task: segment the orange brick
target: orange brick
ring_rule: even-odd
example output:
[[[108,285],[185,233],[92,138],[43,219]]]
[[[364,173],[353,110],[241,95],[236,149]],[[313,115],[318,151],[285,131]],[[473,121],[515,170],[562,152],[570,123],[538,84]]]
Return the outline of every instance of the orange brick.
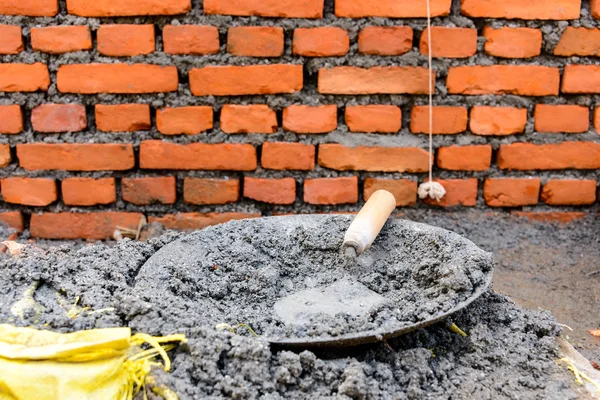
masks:
[[[190,0],[117,0],[96,0],[92,1],[88,0],[67,0],[67,9],[70,14],[87,17],[105,17],[128,16],[163,15],[169,15],[184,14],[191,10],[192,5]]]
[[[98,46],[98,50],[100,54],[110,56],[132,56],[149,54],[155,51],[154,25],[136,25],[120,24],[118,25],[101,25],[97,32]]]
[[[593,18],[600,19],[600,0],[591,0],[590,4],[591,12]]]
[[[370,0],[337,0],[335,3],[335,12],[336,16],[341,17],[357,18],[370,17],[410,18],[422,18],[427,16],[427,7],[425,2],[409,0],[380,0],[376,1]],[[431,16],[445,16],[449,14],[452,0],[430,0]]]
[[[11,163],[12,159],[11,151],[10,149],[10,145],[8,144],[0,144],[0,168],[2,168],[6,167]]]
[[[517,0],[461,0],[461,13],[467,16],[477,18],[498,18],[532,20],[557,20],[578,19],[580,16],[581,0],[531,0],[527,1]]]
[[[169,229],[184,230],[197,230],[206,228],[206,227],[223,223],[233,220],[240,220],[260,217],[261,213],[248,213],[230,212],[228,213],[209,213],[205,214],[197,213],[188,213],[168,214],[161,217],[149,217],[149,222],[152,223],[156,222],[164,226]]]
[[[495,65],[491,66],[468,66],[450,67],[447,80],[448,93],[455,94],[479,95],[484,94],[509,94],[527,96],[554,96],[558,95],[560,79],[560,74],[558,68],[528,65]]]
[[[183,190],[184,202],[191,204],[203,205],[224,204],[235,202],[239,200],[239,189],[240,187],[238,179],[223,179],[189,178],[185,178],[184,182]]]
[[[22,15],[36,17],[41,17],[45,16],[50,17],[54,16],[59,12],[58,0],[4,0],[0,2],[0,14],[9,15]]]
[[[61,185],[62,191],[63,202],[68,205],[81,206],[90,206],[110,204],[116,202],[116,193],[115,178],[76,178],[67,178],[63,180]]]
[[[348,53],[350,44],[348,32],[343,29],[336,27],[319,27],[315,28],[298,28],[294,30],[293,41],[293,54],[310,57],[342,56]]]
[[[31,28],[31,41],[33,50],[54,54],[59,54],[78,51],[88,50],[92,50],[92,39],[90,30],[88,26],[50,26],[50,27]]]
[[[587,94],[600,93],[600,66],[594,65],[566,65],[564,71],[561,89],[562,93],[573,94]]]
[[[308,171],[314,169],[315,161],[315,146],[300,143],[270,142],[265,142],[262,146],[262,154],[261,163],[263,168],[277,170],[304,170]]]
[[[511,215],[519,217],[526,218],[532,221],[549,223],[547,222],[569,223],[584,218],[589,214],[584,212],[533,212],[511,211]]]
[[[21,107],[18,105],[0,105],[0,133],[5,134],[17,134],[23,131],[23,121]]]
[[[534,119],[535,117],[535,130],[538,132],[561,133],[581,133],[589,131],[590,112],[588,107],[575,105],[555,105],[537,104],[535,107]]]
[[[295,93],[303,88],[303,65],[279,64],[270,65],[234,66],[210,66],[192,69],[189,74],[191,91],[196,96],[206,96],[253,95],[287,93]],[[273,79],[276,75],[277,79]]]
[[[256,169],[257,165],[256,149],[251,144],[214,144],[194,143],[185,145],[154,140],[142,141],[140,148],[140,168],[145,169],[203,170],[251,171]]]
[[[490,178],[485,180],[484,187],[484,197],[487,205],[493,207],[514,207],[532,205],[537,205],[540,191],[540,179],[514,178]]]
[[[123,200],[130,203],[138,205],[163,204],[173,204],[176,200],[176,178],[173,176],[162,176],[159,177],[123,178],[121,183]]]
[[[390,133],[398,132],[401,128],[402,118],[402,113],[399,107],[391,105],[366,105],[364,106],[347,106],[345,110],[345,121],[350,131],[355,132]]]
[[[214,54],[218,53],[220,49],[220,45],[218,28],[214,26],[178,25],[166,25],[162,32],[164,51],[169,54],[179,54],[202,55]]]
[[[428,77],[428,69],[420,67],[403,67],[399,66],[385,67],[359,68],[357,67],[341,66],[343,67],[325,68],[319,70],[318,79],[318,92],[325,94],[426,94],[429,92]],[[433,78],[435,88],[435,74]]]
[[[246,177],[244,179],[244,197],[258,201],[273,204],[294,204],[296,197],[296,181],[292,178],[269,179]]]
[[[588,205],[592,204],[596,201],[597,183],[595,180],[549,180],[543,187],[541,195],[541,200],[545,203],[551,205]]]
[[[328,178],[306,179],[304,182],[304,202],[311,204],[324,205],[334,205],[339,204],[354,203],[358,202],[358,178],[354,176],[352,177]]]
[[[337,105],[312,106],[298,105],[293,105],[284,109],[283,114],[283,128],[288,131],[304,134],[315,134],[331,132],[337,128]]]
[[[476,106],[471,109],[470,124],[470,129],[474,134],[490,136],[502,136],[515,134],[523,132],[527,123],[527,109],[523,108],[507,107]]]
[[[105,212],[79,213],[61,212],[59,213],[52,213],[32,214],[31,218],[30,227],[31,235],[36,238],[47,239],[82,239],[95,240],[112,239],[114,231],[119,227],[133,230],[137,230],[140,220],[144,215],[140,213],[124,212]]]
[[[491,145],[472,145],[470,146],[456,146],[442,147],[438,150],[437,157],[437,165],[443,169],[459,171],[484,171],[489,169],[491,165],[492,151]]]
[[[13,25],[0,25],[0,38],[3,38],[0,41],[0,54],[16,54],[20,53],[24,49],[21,31],[21,27]]]
[[[278,131],[278,126],[275,111],[271,109],[266,105],[224,105],[221,110],[220,127],[223,132],[232,134],[241,133],[274,133]]]
[[[431,33],[433,44],[432,57],[439,58],[465,58],[473,56],[477,51],[477,29],[469,28],[437,27],[432,27]],[[420,38],[419,47],[420,52],[425,55],[429,54],[428,29],[425,29],[422,33]]]
[[[18,232],[23,232],[24,228],[24,222],[22,213],[19,211],[7,211],[3,212],[0,212],[0,222],[4,223]]]
[[[59,132],[76,132],[84,130],[87,126],[87,120],[85,106],[76,104],[43,104],[34,108],[32,112],[31,119],[33,129],[38,132],[50,133]]]
[[[559,144],[548,144],[538,145],[527,143],[516,143],[508,145],[501,145],[498,155],[498,164],[501,169],[516,170],[550,170],[573,169],[600,169],[600,143],[584,142],[564,142]]]
[[[26,170],[56,170],[79,171],[97,171],[124,170],[133,169],[135,162],[132,144],[59,144],[37,143],[17,144],[17,156],[19,160],[20,167]]]
[[[554,50],[554,54],[560,56],[598,56],[600,53],[600,29],[594,28],[584,28],[568,27],[564,30],[559,42]]]
[[[60,92],[67,93],[95,94],[100,93],[150,93],[178,91],[178,77],[177,68],[173,66],[165,66],[142,64],[71,64],[59,66],[57,77],[57,87]]]
[[[485,45],[485,52],[493,56],[507,58],[529,58],[541,55],[542,41],[542,33],[540,29],[526,28],[514,28],[506,27],[495,29],[489,26],[485,26],[483,33],[486,40]]]
[[[190,106],[188,107],[166,108],[157,110],[157,114],[156,119],[158,131],[167,135],[186,134],[191,135],[200,133],[213,128],[213,109],[209,106]]]
[[[364,184],[364,200],[367,201],[373,193],[379,190],[385,190],[393,194],[396,201],[396,206],[411,206],[416,204],[417,200],[417,182],[407,179],[401,179],[397,180],[389,179],[366,178]]]
[[[291,0],[237,0],[233,1],[227,0],[204,0],[203,6],[205,14],[217,14],[243,16],[280,17],[287,18],[323,18],[324,0],[307,0],[303,1]]]
[[[279,27],[245,26],[239,26],[228,28],[227,46],[227,50],[230,54],[238,56],[259,57],[279,57],[283,55],[284,47],[284,33],[283,28]]]
[[[358,44],[359,52],[365,54],[385,56],[401,55],[408,52],[412,49],[413,33],[413,28],[406,26],[387,27],[375,26],[369,26],[361,30],[358,37]]]
[[[96,125],[98,130],[106,132],[132,132],[136,131],[149,130],[151,127],[150,106],[146,104],[129,104],[107,105],[97,104],[95,108]]]
[[[25,64],[10,63],[6,64],[0,64],[0,92],[34,92],[39,90],[43,91],[47,91],[50,84],[50,78],[47,66],[43,63]]]
[[[433,106],[433,128],[432,130],[434,134],[456,134],[466,131],[467,125],[467,110],[465,107],[451,106]],[[414,133],[429,133],[429,106],[414,106],[411,111],[410,130]]]
[[[46,206],[57,200],[57,194],[56,183],[54,179],[40,178],[10,177],[2,179],[1,183],[2,195],[4,202],[32,206]]]
[[[318,163],[323,167],[340,171],[355,170],[387,172],[424,172],[428,171],[429,163],[429,157],[428,152],[420,148],[406,147],[399,148],[387,147],[348,147],[337,144],[323,144],[319,146],[318,159]]]
[[[594,128],[596,132],[596,133],[600,134],[600,109],[597,105],[594,110],[593,118],[594,122]],[[1,106],[0,108],[0,122],[1,120],[1,112],[2,114]],[[1,133],[2,129],[0,126],[0,131]]]
[[[460,179],[435,180],[442,185],[446,191],[446,193],[443,198],[439,201],[429,198],[423,199],[426,204],[444,207],[462,206],[469,207],[475,206],[477,202],[478,186],[478,181],[476,178]]]

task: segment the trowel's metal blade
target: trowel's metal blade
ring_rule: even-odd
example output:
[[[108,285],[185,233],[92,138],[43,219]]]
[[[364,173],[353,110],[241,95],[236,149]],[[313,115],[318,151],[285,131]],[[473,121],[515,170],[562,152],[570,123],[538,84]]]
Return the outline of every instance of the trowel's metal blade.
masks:
[[[387,299],[358,282],[348,278],[344,278],[328,286],[304,290],[283,298],[276,302],[274,306],[275,311],[281,320],[287,324],[303,324],[309,322],[315,314],[325,314],[331,316],[341,313],[348,314],[355,317],[366,314],[373,308],[383,304]]]

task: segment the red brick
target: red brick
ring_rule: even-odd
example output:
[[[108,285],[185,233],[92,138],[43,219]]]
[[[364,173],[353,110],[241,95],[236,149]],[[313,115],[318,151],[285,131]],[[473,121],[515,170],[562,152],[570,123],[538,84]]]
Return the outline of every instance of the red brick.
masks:
[[[594,65],[566,65],[564,71],[561,89],[561,93],[574,94],[589,94],[600,93],[600,66]]]
[[[319,27],[315,28],[298,28],[294,30],[293,39],[293,54],[310,57],[342,56],[348,53],[350,44],[348,32],[343,29],[336,27]]]
[[[176,200],[176,178],[173,176],[162,176],[160,177],[124,178],[121,183],[123,200],[130,203],[138,205],[163,204],[173,204]]]
[[[498,57],[509,58],[529,58],[541,55],[542,41],[542,34],[541,30],[532,28],[514,28],[506,27],[495,29],[489,26],[485,26],[483,33],[486,40],[485,45],[485,52],[490,55]]]
[[[59,66],[57,77],[57,87],[60,92],[67,93],[95,94],[100,93],[140,93],[170,92],[178,90],[178,75],[177,68],[173,66],[165,66],[142,64],[71,64]]]
[[[63,180],[61,185],[62,191],[63,202],[68,205],[79,206],[90,206],[110,204],[116,202],[116,193],[115,178],[81,178],[76,177],[72,178],[67,178]]]
[[[0,168],[2,168],[6,167],[11,163],[12,159],[10,148],[10,144],[0,144]]]
[[[489,136],[502,136],[515,134],[523,132],[527,123],[527,108],[502,107],[476,106],[471,109],[470,122],[470,130],[475,134]]]
[[[314,169],[315,161],[315,146],[300,143],[272,142],[265,142],[262,146],[262,156],[261,163],[263,168],[277,170],[304,170],[308,171]]]
[[[468,117],[466,108],[457,106],[433,106],[433,134],[456,134],[466,131]],[[429,106],[414,106],[411,111],[410,128],[411,132],[416,133],[429,133]]]
[[[596,132],[596,133],[600,134],[600,107],[596,106],[594,110],[593,118],[594,122],[594,128]],[[1,106],[0,108],[0,122],[1,120]],[[1,127],[0,129],[0,133],[2,131]]]
[[[477,29],[471,28],[438,27],[431,28],[432,43],[433,41],[432,57],[439,58],[467,58],[473,56],[477,51]],[[428,29],[424,29],[420,38],[419,49],[422,54],[429,55]]]
[[[328,178],[306,179],[304,183],[304,202],[311,204],[324,205],[331,205],[351,203],[358,203],[358,178],[354,176],[352,177]]]
[[[209,226],[220,224],[233,220],[239,220],[253,218],[258,218],[262,215],[259,213],[249,213],[229,212],[227,213],[209,213],[205,214],[197,213],[186,213],[170,214],[159,217],[149,217],[149,222],[152,223],[156,222],[164,226],[169,229],[184,230],[196,230],[203,229]]]
[[[243,16],[284,17],[282,18],[323,18],[324,0],[307,0],[303,1],[291,0],[263,0],[259,1],[253,0],[204,0],[203,6],[205,14],[217,14]]]
[[[192,9],[191,0],[117,0],[96,0],[92,1],[88,0],[67,0],[67,9],[70,14],[87,17],[143,16],[148,15],[173,15],[186,13]]]
[[[549,180],[543,187],[541,195],[541,200],[545,203],[551,205],[588,205],[592,204],[596,201],[597,183],[595,180]]]
[[[146,104],[127,104],[109,105],[97,104],[95,108],[96,125],[98,130],[106,132],[132,132],[136,131],[149,130],[151,126],[150,106]]]
[[[374,55],[386,56],[401,55],[406,53],[412,49],[413,33],[413,28],[406,26],[387,27],[377,26],[369,26],[361,30],[358,37],[358,48],[360,53]]]
[[[526,218],[532,221],[549,223],[547,222],[569,223],[573,221],[585,218],[588,214],[584,212],[533,212],[511,211],[511,215],[519,217]]]
[[[592,17],[598,19],[600,19],[600,0],[591,0],[590,6],[591,10]]]
[[[341,17],[357,18],[370,17],[410,18],[422,18],[427,16],[427,7],[425,2],[410,0],[380,0],[376,1],[370,0],[337,0],[335,3],[335,12],[336,16]],[[430,0],[431,16],[445,16],[449,14],[452,0]]]
[[[600,29],[594,28],[585,28],[567,27],[563,32],[560,40],[554,50],[554,54],[560,56],[598,56],[600,53]]]
[[[428,171],[429,163],[429,157],[428,152],[420,148],[406,147],[399,148],[374,146],[376,147],[347,147],[337,144],[323,144],[319,146],[318,159],[318,163],[323,167],[340,171],[355,170],[387,172],[424,172]]]
[[[166,25],[163,29],[162,33],[164,49],[165,53],[172,54],[180,54],[203,55],[214,54],[218,53],[220,49],[219,33],[217,26],[175,25]]]
[[[56,15],[59,11],[58,0],[4,0],[0,2],[0,14],[9,15],[22,15],[36,17],[41,17],[46,16],[51,17]]]
[[[184,180],[183,191],[183,195],[185,203],[201,205],[224,204],[235,202],[239,200],[239,189],[240,187],[238,179],[186,178]]]
[[[245,26],[239,26],[228,28],[227,46],[227,50],[230,54],[238,56],[259,57],[279,57],[283,55],[284,47],[284,33],[283,28],[279,27]]]
[[[103,55],[112,56],[132,56],[149,54],[155,51],[154,25],[144,25],[121,24],[117,25],[101,25],[97,32],[98,48],[98,52]]]
[[[46,206],[57,200],[57,194],[56,183],[54,179],[40,178],[12,177],[2,179],[1,183],[2,195],[4,202],[32,206]]]
[[[540,188],[540,179],[516,178],[490,178],[485,180],[484,187],[484,197],[487,205],[493,207],[516,207],[521,206],[534,205],[538,203]]]
[[[439,148],[437,155],[437,165],[443,169],[459,171],[484,171],[489,169],[491,165],[492,151],[492,145],[486,145],[456,146],[443,147]]]
[[[0,105],[0,134],[15,134],[19,133],[23,131],[23,121],[21,107],[18,105]]]
[[[345,121],[350,131],[355,132],[390,133],[398,132],[401,128],[402,118],[402,113],[399,107],[391,105],[365,105],[363,106],[347,106],[345,110]]]
[[[542,66],[526,65],[495,65],[491,66],[468,66],[450,67],[447,80],[448,93],[455,94],[479,95],[484,94],[509,94],[527,96],[557,96],[559,91],[560,75],[558,68]]]
[[[516,170],[550,170],[573,169],[600,169],[600,143],[580,142],[564,142],[559,144],[548,144],[538,145],[527,143],[516,143],[508,145],[501,145],[498,155],[498,164],[501,169]]]
[[[189,107],[166,108],[157,110],[157,114],[156,119],[158,131],[167,135],[186,134],[191,135],[200,133],[213,128],[213,109],[209,106],[187,106]]]
[[[293,105],[283,109],[283,128],[288,131],[304,134],[315,134],[331,132],[337,128],[337,105],[310,106],[300,105]]]
[[[0,38],[3,38],[0,42],[0,54],[16,54],[20,53],[24,49],[21,31],[21,27],[13,25],[0,25]]]
[[[14,229],[18,232],[23,232],[24,228],[24,222],[22,213],[19,211],[7,211],[3,212],[0,212],[0,221],[6,224],[10,227]]]
[[[50,77],[46,64],[40,63],[28,64],[9,63],[5,64],[0,64],[0,92],[34,92],[39,90],[43,91],[47,91],[50,84]]]
[[[303,89],[303,65],[279,64],[271,65],[231,66],[210,66],[192,69],[189,74],[191,91],[196,96],[208,96],[251,95],[293,93]]]
[[[125,170],[132,169],[135,165],[133,146],[129,144],[57,144],[37,143],[17,144],[17,156],[19,160],[20,167],[26,170],[56,170],[79,171],[96,171]]]
[[[532,20],[557,20],[578,19],[580,16],[581,0],[530,0],[526,1],[518,0],[461,0],[461,13],[467,16],[477,18],[498,18]]]
[[[115,230],[119,227],[133,230],[137,230],[140,220],[144,215],[140,213],[124,212],[105,212],[79,213],[61,212],[59,213],[52,213],[32,214],[31,218],[30,227],[31,235],[36,238],[47,239],[84,239],[95,240],[112,239]]]
[[[92,50],[92,39],[90,30],[88,26],[50,26],[50,27],[31,28],[31,41],[33,50],[54,54],[59,54],[78,51],[88,50]]]
[[[251,144],[214,144],[194,143],[185,145],[152,140],[142,141],[140,148],[140,168],[147,169],[203,170],[210,170],[251,171],[256,169],[257,165],[256,149]]]
[[[535,122],[535,130],[538,132],[561,133],[581,133],[589,131],[590,112],[588,107],[575,105],[556,105],[536,104],[534,114]]]
[[[417,182],[407,179],[401,179],[397,180],[389,179],[366,178],[364,184],[364,200],[367,201],[373,193],[379,190],[385,190],[393,194],[396,201],[396,206],[411,206],[416,204],[417,200]]]
[[[76,104],[43,104],[32,109],[31,121],[34,130],[38,132],[50,133],[59,132],[76,132],[84,130],[87,126],[87,120],[85,106]]]
[[[439,201],[429,198],[423,199],[426,204],[444,207],[462,206],[469,207],[475,206],[477,202],[478,186],[478,181],[476,178],[460,179],[435,180],[442,185],[446,191],[446,193],[443,198]]]
[[[401,66],[381,67],[364,68],[345,66],[340,67],[319,69],[318,80],[318,92],[325,94],[426,94],[429,92],[428,75],[429,77],[427,68],[417,67],[405,67]],[[435,88],[435,74],[433,78]]]
[[[269,179],[246,177],[244,179],[244,187],[243,191],[244,197],[258,201],[273,204],[284,204],[288,205],[294,203],[296,198],[296,181],[292,178]]]
[[[221,110],[220,127],[223,132],[232,134],[241,133],[274,133],[278,131],[278,126],[275,111],[271,109],[266,105],[224,105]]]

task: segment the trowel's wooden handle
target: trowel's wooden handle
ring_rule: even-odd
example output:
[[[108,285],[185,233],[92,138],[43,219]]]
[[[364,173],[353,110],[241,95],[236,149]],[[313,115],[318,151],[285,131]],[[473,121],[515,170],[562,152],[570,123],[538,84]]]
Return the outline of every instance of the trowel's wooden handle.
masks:
[[[352,222],[345,235],[343,247],[353,247],[358,255],[369,248],[381,230],[383,226],[396,206],[396,202],[395,198],[390,192],[383,190],[377,190],[369,199]]]

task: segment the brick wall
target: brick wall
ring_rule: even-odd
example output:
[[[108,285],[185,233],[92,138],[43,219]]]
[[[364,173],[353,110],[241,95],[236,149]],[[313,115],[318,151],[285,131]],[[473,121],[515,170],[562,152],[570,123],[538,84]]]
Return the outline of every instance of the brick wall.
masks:
[[[401,209],[468,208],[506,209],[521,214],[562,219],[598,212],[597,194],[600,165],[600,109],[596,105],[600,91],[600,0],[431,0],[433,22],[431,47],[427,41],[425,0],[265,0],[0,0],[0,190],[3,202],[0,220],[42,238],[106,238],[118,226],[135,228],[142,216],[174,228],[196,228],[236,218],[289,213],[356,211],[365,198],[381,187],[393,191]],[[436,89],[434,115],[435,175],[449,192],[440,203],[417,200],[417,186],[427,178],[428,161],[427,52],[433,52]]]

